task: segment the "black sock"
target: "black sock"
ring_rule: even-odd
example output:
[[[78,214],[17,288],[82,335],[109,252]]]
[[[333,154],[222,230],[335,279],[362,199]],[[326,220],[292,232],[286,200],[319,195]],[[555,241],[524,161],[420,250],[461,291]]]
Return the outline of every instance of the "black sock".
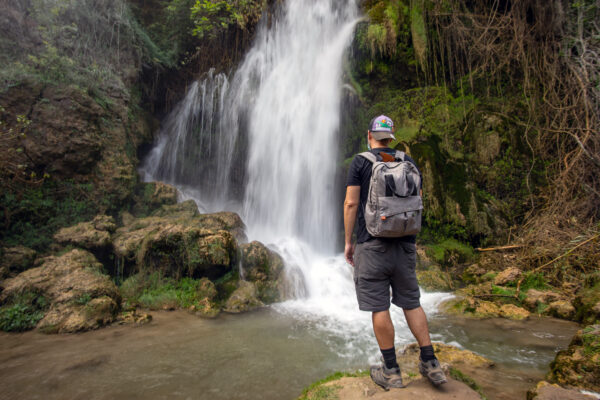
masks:
[[[389,349],[380,349],[381,353],[382,353],[384,361],[386,368],[390,369],[397,368],[399,367],[396,358],[395,347],[393,347]]]
[[[436,359],[436,357],[434,353],[433,345],[429,345],[427,346],[420,347],[420,356],[421,360],[425,362]]]

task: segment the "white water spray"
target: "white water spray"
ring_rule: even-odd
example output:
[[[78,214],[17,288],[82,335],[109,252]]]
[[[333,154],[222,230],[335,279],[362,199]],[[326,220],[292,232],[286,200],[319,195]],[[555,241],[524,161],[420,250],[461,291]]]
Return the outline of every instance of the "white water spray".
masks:
[[[202,82],[192,86],[186,97],[166,121],[157,145],[144,164],[143,171],[146,180],[157,179],[176,185],[187,198],[194,198],[205,211],[231,210],[240,212],[249,229],[248,236],[271,246],[283,256],[288,269],[301,272],[303,282],[296,282],[296,293],[303,294],[299,299],[275,305],[276,310],[306,319],[325,332],[342,355],[372,354],[376,347],[372,334],[369,313],[360,312],[356,301],[351,268],[339,254],[335,254],[335,238],[340,228],[336,223],[341,215],[341,201],[335,201],[335,173],[338,159],[342,63],[344,53],[350,43],[358,15],[356,0],[287,0],[270,27],[261,25],[254,44],[229,82],[224,75],[210,75]],[[400,343],[413,339],[397,309],[392,314],[397,326],[397,336]],[[447,295],[424,295],[423,304],[429,313]]]

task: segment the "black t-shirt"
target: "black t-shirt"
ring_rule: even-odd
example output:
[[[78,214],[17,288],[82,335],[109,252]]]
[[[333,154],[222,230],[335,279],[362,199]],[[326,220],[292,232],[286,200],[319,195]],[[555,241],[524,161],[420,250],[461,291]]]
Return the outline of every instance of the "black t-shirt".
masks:
[[[372,163],[367,160],[364,157],[356,155],[352,162],[348,173],[347,186],[360,186],[360,200],[357,215],[357,243],[362,243],[374,238],[367,232],[364,215],[368,194],[369,185],[372,173]],[[377,148],[370,151],[377,156],[381,152],[385,152],[395,156],[396,150],[389,148]],[[416,235],[411,235],[398,238],[394,238],[391,240],[398,240],[412,243],[416,243]],[[416,165],[415,161],[409,156],[405,154],[405,161],[408,161]]]

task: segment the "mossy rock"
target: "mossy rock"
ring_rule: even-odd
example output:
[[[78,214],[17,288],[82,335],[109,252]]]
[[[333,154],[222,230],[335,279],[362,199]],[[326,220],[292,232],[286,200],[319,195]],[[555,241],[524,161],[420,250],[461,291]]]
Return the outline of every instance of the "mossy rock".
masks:
[[[111,233],[115,231],[116,225],[113,218],[105,215],[98,215],[92,221],[80,223],[70,227],[60,229],[54,236],[55,241],[65,246],[69,245],[93,251],[107,248],[112,244]]]
[[[34,250],[23,246],[16,246],[1,249],[0,254],[1,260],[0,267],[12,272],[20,272],[32,267],[33,267],[38,253]]]
[[[259,294],[256,285],[252,282],[244,281],[240,281],[238,288],[234,291],[226,302],[223,310],[230,313],[239,313],[248,311],[262,306],[265,304],[258,298]]]
[[[113,321],[120,306],[121,298],[119,291],[108,275],[103,274],[103,267],[92,254],[86,251],[76,249],[59,256],[51,256],[43,259],[41,266],[27,270],[13,278],[2,282],[3,291],[0,297],[0,302],[8,306],[18,303],[21,294],[26,292],[35,293],[37,297],[44,298],[48,306],[37,326],[40,330],[50,333],[74,332],[98,328]]]
[[[578,331],[572,340],[567,350],[560,351],[554,360],[550,365],[551,370],[547,376],[548,381],[557,383],[562,386],[567,386],[583,388],[600,393],[600,325],[591,325]]]
[[[422,271],[417,271],[417,276],[418,282],[420,287],[427,291],[451,291],[454,287],[450,274],[441,270],[439,267],[432,267],[428,270]]]
[[[257,241],[246,244],[240,245],[241,255],[241,261],[245,279],[251,282],[255,282],[260,300],[266,303],[270,303],[278,301],[282,299],[281,286],[282,285],[284,264],[282,258],[276,253]]]

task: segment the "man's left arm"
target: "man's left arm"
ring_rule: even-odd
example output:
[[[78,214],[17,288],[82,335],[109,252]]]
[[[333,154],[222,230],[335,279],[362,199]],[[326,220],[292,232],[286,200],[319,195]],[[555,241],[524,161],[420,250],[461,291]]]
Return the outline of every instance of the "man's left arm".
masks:
[[[354,265],[353,254],[354,256],[354,245],[352,242],[352,236],[354,229],[360,198],[360,186],[347,186],[346,197],[344,203],[344,219],[345,241],[345,248],[344,252],[346,260],[349,264]]]

